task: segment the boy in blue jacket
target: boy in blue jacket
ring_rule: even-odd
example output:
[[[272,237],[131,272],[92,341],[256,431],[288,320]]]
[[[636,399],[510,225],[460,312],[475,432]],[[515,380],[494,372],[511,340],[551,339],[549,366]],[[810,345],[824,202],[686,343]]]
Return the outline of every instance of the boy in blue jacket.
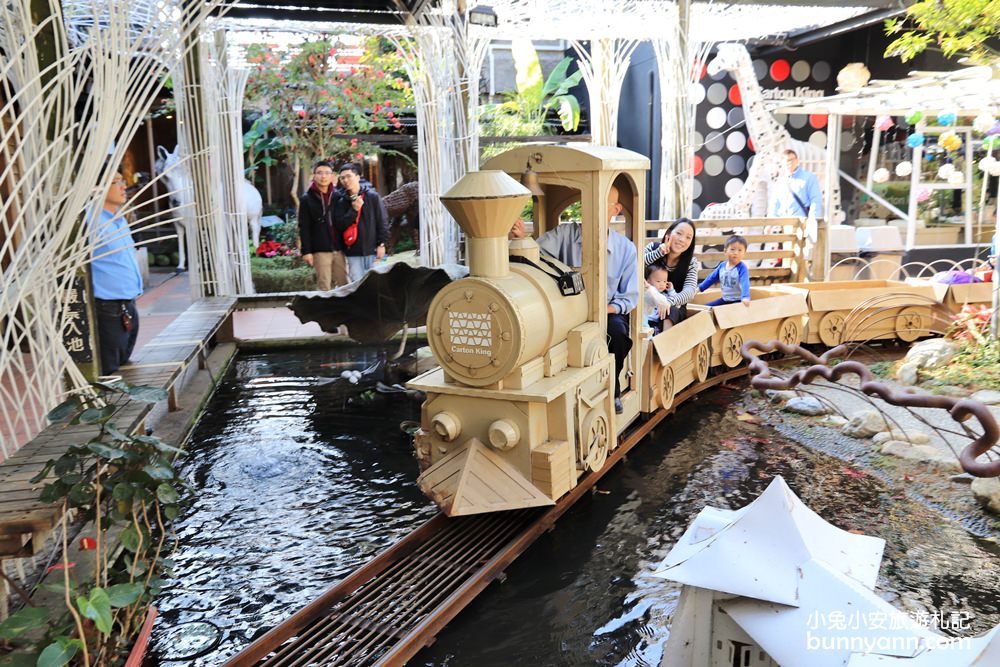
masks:
[[[721,286],[722,297],[711,302],[707,306],[723,305],[740,302],[749,308],[750,300],[749,270],[742,261],[747,249],[747,242],[742,236],[732,235],[726,241],[724,247],[727,261],[719,264],[713,272],[698,287],[698,292],[703,292],[717,283]]]

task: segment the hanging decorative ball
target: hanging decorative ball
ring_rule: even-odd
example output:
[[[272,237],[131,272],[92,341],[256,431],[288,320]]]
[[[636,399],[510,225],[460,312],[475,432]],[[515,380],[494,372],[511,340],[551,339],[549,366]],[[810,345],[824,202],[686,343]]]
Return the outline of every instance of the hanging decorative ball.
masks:
[[[911,162],[907,161],[902,161],[896,165],[895,170],[896,175],[901,177],[905,177],[911,175],[913,168]]]
[[[986,130],[985,134],[989,136],[990,135],[1000,135],[1000,119],[990,129]]]
[[[1000,160],[996,160],[992,165],[991,164],[988,172],[990,176],[994,176],[995,177],[1000,176]]]
[[[872,175],[872,180],[876,183],[884,183],[888,181],[890,177],[890,171],[886,168],[882,167],[875,170]]]
[[[930,188],[923,186],[918,192],[915,200],[919,203],[926,201],[930,198],[932,192]]]
[[[951,151],[958,150],[962,144],[961,138],[954,132],[949,131],[941,134],[938,138],[938,144],[945,149]]]
[[[909,111],[905,117],[906,122],[910,125],[914,125],[923,119],[924,115],[921,111],[914,109]]]
[[[865,87],[870,79],[871,74],[867,67],[862,63],[850,63],[843,68],[837,75],[838,90],[842,92],[847,92],[859,90]]]
[[[937,124],[943,126],[949,126],[954,125],[957,119],[957,114],[954,112],[947,112],[937,116]]]
[[[983,139],[982,145],[985,150],[992,150],[1000,145],[1000,135],[991,135]]]
[[[964,176],[961,172],[957,171],[953,171],[953,173],[946,179],[950,185],[957,186],[964,184]]]
[[[947,180],[955,171],[953,163],[946,163],[938,168],[937,173],[938,178],[943,180]]]
[[[921,146],[925,143],[925,138],[923,134],[919,132],[915,132],[907,138],[907,145],[911,148],[916,148]]]
[[[881,115],[876,118],[875,123],[875,128],[881,132],[884,132],[890,129],[894,124],[892,117],[885,115]]]
[[[984,134],[992,129],[997,123],[997,119],[987,112],[983,111],[974,119],[972,124],[974,131]]]
[[[989,155],[980,160],[978,163],[978,166],[981,171],[988,173],[993,166],[997,161],[993,156]]]

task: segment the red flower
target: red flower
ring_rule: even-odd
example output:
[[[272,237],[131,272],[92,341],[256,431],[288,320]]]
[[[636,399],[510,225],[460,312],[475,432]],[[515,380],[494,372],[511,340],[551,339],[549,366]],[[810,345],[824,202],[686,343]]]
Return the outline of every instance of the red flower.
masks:
[[[82,537],[80,540],[80,549],[84,551],[96,549],[96,540],[91,537]]]
[[[342,126],[338,126],[336,129],[337,134],[338,133],[342,133],[344,132],[344,128]]]
[[[296,112],[299,118],[305,118],[306,114],[305,110],[301,109]]]
[[[359,161],[363,159],[363,155],[361,152],[357,152],[355,157]]]
[[[381,70],[379,70],[375,72],[376,77],[380,78],[384,76],[384,72]]]
[[[352,148],[356,147],[358,143],[358,139],[356,138],[352,138],[350,144]]]
[[[75,567],[75,562],[70,562],[66,564],[60,563],[51,566],[47,568],[46,573],[52,572],[53,571],[70,569]]]
[[[387,113],[386,111],[386,116],[391,119],[394,118],[394,114],[392,111],[388,111]]]
[[[401,127],[401,123],[397,120],[396,119],[393,123],[393,125],[396,129],[400,129]]]

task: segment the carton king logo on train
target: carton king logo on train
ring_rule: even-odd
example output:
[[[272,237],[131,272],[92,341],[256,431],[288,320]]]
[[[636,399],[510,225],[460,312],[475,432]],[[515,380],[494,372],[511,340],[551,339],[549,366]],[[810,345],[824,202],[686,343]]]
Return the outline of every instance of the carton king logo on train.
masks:
[[[761,90],[763,100],[801,98],[819,98],[824,96],[824,91],[806,86],[799,86],[793,89],[770,88]]]
[[[485,313],[457,312],[449,312],[449,327],[451,331],[452,354],[472,354],[486,356],[492,355],[492,316]]]

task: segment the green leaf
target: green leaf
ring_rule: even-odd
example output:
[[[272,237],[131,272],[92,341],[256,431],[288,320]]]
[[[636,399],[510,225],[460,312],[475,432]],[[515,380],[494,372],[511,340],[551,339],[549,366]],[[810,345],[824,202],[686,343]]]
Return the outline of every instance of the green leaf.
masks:
[[[98,586],[91,590],[89,598],[80,596],[76,598],[77,607],[82,615],[94,621],[96,627],[101,633],[106,635],[110,634],[113,623],[110,600],[107,592]]]
[[[55,464],[55,460],[48,460],[42,470],[34,476],[29,480],[31,484],[36,484],[40,482],[47,477],[49,473],[52,469]]]
[[[58,422],[79,411],[81,404],[80,399],[75,396],[61,403],[50,411],[47,415],[47,419],[53,422]]]
[[[60,477],[77,469],[79,462],[78,458],[75,455],[65,454],[54,462],[54,473]]]
[[[12,653],[0,656],[0,667],[35,667],[39,657],[36,653]]]
[[[174,520],[179,516],[180,510],[178,506],[172,504],[170,505],[166,505],[163,509],[163,514],[167,520]]]
[[[109,460],[113,460],[120,459],[125,457],[125,453],[123,450],[116,448],[97,442],[91,442],[86,445],[87,449],[100,457]]]
[[[139,535],[134,525],[130,525],[123,529],[118,538],[126,550],[135,553],[139,547]]]
[[[563,129],[567,131],[576,131],[579,123],[580,115],[580,109],[578,100],[573,96],[568,95],[558,98],[559,105],[558,109],[558,113]]]
[[[513,39],[511,47],[516,71],[516,88],[519,96],[523,98],[529,108],[536,108],[541,103],[543,82],[541,68],[536,51],[530,39],[522,37]]]
[[[113,440],[121,442],[123,441],[126,442],[131,440],[130,436],[123,433],[114,425],[109,423],[105,425],[105,430],[107,434],[111,436]]]
[[[572,58],[564,57],[550,73],[541,92],[541,96],[543,99],[555,92],[565,80],[567,70],[572,62]]]
[[[164,480],[171,480],[174,476],[174,471],[170,466],[162,464],[151,464],[143,467],[143,471],[153,479]]]
[[[64,497],[68,488],[60,482],[57,481],[46,485],[43,489],[39,497],[41,502],[46,503],[52,503],[61,501]]]
[[[148,386],[130,386],[126,391],[130,398],[137,401],[148,403],[155,403],[167,399],[167,391],[161,388]]]
[[[87,424],[94,424],[104,422],[114,414],[117,406],[111,405],[106,405],[100,408],[89,408],[81,413],[78,419],[80,423]]]
[[[169,505],[176,503],[179,496],[177,490],[170,485],[165,483],[162,483],[157,487],[156,492],[157,497],[162,504]]]
[[[78,651],[81,646],[80,640],[71,640],[66,637],[58,637],[56,641],[45,648],[39,656],[37,662],[37,667],[62,667],[68,663]]]
[[[0,623],[0,639],[10,640],[32,630],[43,627],[47,624],[49,616],[49,609],[42,607],[26,607],[8,617],[7,619]]]
[[[136,602],[140,597],[143,591],[143,585],[138,583],[130,584],[117,584],[112,586],[107,589],[107,595],[112,607],[119,608],[128,606]]]
[[[115,485],[112,494],[114,500],[129,500],[133,497],[134,491],[133,487],[127,483],[123,482]]]

